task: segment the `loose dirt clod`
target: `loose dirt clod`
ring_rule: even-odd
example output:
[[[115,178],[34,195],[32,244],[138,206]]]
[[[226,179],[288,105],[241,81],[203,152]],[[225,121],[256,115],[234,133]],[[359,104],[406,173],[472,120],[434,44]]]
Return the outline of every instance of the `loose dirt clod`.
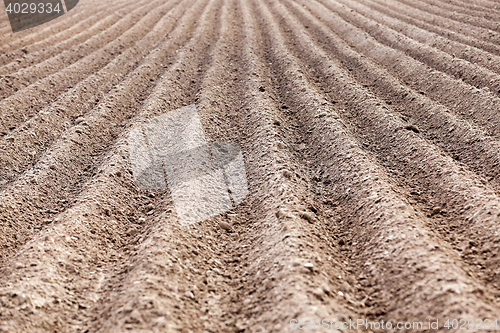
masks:
[[[300,215],[300,217],[306,220],[310,223],[314,223],[316,220],[316,219],[313,213],[307,212],[301,212]]]

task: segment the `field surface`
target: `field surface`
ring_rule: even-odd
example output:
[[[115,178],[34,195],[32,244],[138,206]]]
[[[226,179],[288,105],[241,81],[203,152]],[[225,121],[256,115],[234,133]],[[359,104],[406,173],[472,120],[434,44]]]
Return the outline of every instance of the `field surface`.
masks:
[[[0,19],[0,332],[294,332],[289,322],[365,320],[382,322],[423,322],[424,329],[404,331],[427,331],[428,320],[439,320],[439,331],[461,331],[442,327],[447,319],[500,320],[500,3],[490,0],[80,0],[77,7],[58,19],[13,35],[2,4]],[[170,191],[142,189],[134,182],[127,141],[130,132],[149,119],[190,104],[196,106],[207,140],[236,143],[242,150],[248,182],[249,195],[231,211],[189,226],[180,226]],[[364,326],[342,332],[367,332]]]

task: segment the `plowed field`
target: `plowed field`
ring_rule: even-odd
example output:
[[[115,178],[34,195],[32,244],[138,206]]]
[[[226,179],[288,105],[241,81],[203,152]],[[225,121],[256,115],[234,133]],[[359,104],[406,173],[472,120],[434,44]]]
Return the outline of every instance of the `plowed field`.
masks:
[[[471,331],[492,332],[496,329],[478,329],[478,320],[500,320],[500,3],[492,0],[83,0],[65,16],[35,28],[13,34],[2,4],[0,19],[0,332],[294,332],[293,320],[305,331],[335,331],[334,326],[307,330],[306,322],[332,321],[423,322],[423,328],[387,329],[382,331],[427,332],[429,320],[440,322],[437,331],[464,331],[443,326],[448,319],[476,320]],[[126,140],[132,130],[149,119],[190,104],[196,106],[207,140],[236,143],[242,150],[248,183],[248,197],[231,211],[189,226],[179,225],[170,190],[147,190],[135,183]],[[361,326],[340,329],[344,332],[378,331]]]

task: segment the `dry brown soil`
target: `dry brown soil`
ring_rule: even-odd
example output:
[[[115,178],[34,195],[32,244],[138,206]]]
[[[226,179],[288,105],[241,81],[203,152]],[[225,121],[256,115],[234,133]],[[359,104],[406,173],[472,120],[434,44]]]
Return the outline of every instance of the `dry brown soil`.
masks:
[[[500,319],[500,3],[490,0],[83,0],[69,14],[35,28],[12,35],[4,8],[0,6],[0,332],[292,332],[291,319],[303,322],[365,320],[397,322],[439,320],[441,332],[461,331],[442,327],[447,319]],[[141,189],[134,182],[127,145],[128,133],[148,119],[195,103],[208,140],[232,142],[242,147],[250,195],[232,211],[191,226],[179,226],[170,191]],[[475,328],[466,332],[494,332]],[[364,328],[342,332],[370,331]],[[406,329],[397,332],[430,331]]]

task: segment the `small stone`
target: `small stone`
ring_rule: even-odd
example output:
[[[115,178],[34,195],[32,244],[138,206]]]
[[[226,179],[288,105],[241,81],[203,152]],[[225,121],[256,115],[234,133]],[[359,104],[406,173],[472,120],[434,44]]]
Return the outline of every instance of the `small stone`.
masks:
[[[185,294],[185,296],[189,298],[194,299],[194,294],[190,291],[186,291]]]
[[[315,296],[319,299],[322,300],[324,296],[324,291],[320,288],[316,288],[313,292],[314,296]]]
[[[329,289],[328,285],[324,284],[321,287],[321,288],[325,294],[329,295],[330,293],[330,287]]]
[[[135,228],[136,227],[132,227],[128,229],[127,234],[128,236],[132,237],[136,236],[139,232],[140,231]]]
[[[142,217],[138,219],[138,223],[140,224],[144,224],[146,220],[146,219]]]
[[[243,302],[244,305],[249,305],[251,302],[251,300],[247,298],[247,300],[246,298]]]
[[[304,267],[310,270],[311,271],[313,271],[314,265],[311,263],[306,263],[305,262]]]
[[[344,296],[344,293],[341,291],[338,292],[339,296]]]
[[[219,226],[223,229],[229,232],[231,232],[232,229],[230,224],[224,221],[223,221],[219,223]]]
[[[18,304],[18,305],[22,305],[22,304],[26,303],[27,300],[25,296],[21,295],[17,298]]]
[[[313,214],[308,212],[302,212],[300,215],[300,217],[306,220],[310,223],[314,223],[316,219],[315,218]]]
[[[440,214],[441,212],[441,208],[439,207],[434,207],[431,214],[432,215]]]

